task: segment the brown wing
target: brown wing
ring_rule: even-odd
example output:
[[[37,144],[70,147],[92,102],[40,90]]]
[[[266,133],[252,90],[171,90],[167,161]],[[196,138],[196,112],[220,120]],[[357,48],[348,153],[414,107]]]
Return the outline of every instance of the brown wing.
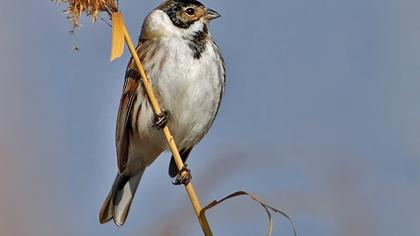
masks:
[[[117,160],[118,168],[120,173],[125,170],[128,159],[128,155],[130,139],[130,133],[134,127],[131,127],[131,114],[133,110],[133,105],[138,96],[137,91],[139,86],[141,86],[141,78],[138,72],[135,68],[134,62],[132,57],[127,67],[123,89],[123,93],[121,98],[120,103],[117,119],[116,132],[116,138]],[[138,52],[141,47],[141,42],[137,48]]]

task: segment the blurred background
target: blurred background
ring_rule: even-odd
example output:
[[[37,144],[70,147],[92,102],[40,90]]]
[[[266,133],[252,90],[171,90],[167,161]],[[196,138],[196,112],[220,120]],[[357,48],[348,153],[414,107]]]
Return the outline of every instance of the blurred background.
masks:
[[[256,194],[270,204],[287,212],[295,222],[299,235],[321,236],[388,235],[420,236],[420,92],[420,2],[415,0],[320,0],[270,0],[262,1],[240,0],[202,2],[223,15],[211,25],[211,30],[224,55],[228,71],[226,91],[219,115],[206,138],[194,149],[188,163],[193,171],[193,181],[203,205],[237,190],[246,190]],[[98,224],[98,210],[110,188],[116,171],[114,135],[116,117],[128,54],[113,63],[109,62],[111,28],[102,22],[92,24],[89,19],[82,20],[83,27],[72,38],[70,24],[62,12],[64,5],[59,6],[47,1],[1,0],[0,7],[0,234],[7,236],[128,235],[200,235],[201,233],[183,187],[173,187],[167,174],[169,154],[162,155],[144,174],[126,225],[118,229],[111,223],[104,225]],[[265,213],[259,206],[243,197],[208,212],[208,218],[215,235],[264,235],[267,223]],[[137,39],[144,16],[159,4],[161,0],[119,1],[132,37]],[[291,227],[284,218],[276,216],[273,235],[291,235]],[[72,51],[74,41],[81,48],[77,54]]]

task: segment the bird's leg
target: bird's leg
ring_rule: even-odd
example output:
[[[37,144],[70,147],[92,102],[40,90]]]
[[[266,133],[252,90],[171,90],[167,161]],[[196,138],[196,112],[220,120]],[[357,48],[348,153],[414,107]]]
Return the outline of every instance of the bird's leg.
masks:
[[[180,184],[187,185],[189,183],[192,178],[191,171],[187,168],[187,164],[184,164],[183,168],[179,171],[176,177],[174,182],[171,182],[175,185],[182,185]]]
[[[167,123],[168,119],[168,112],[164,110],[161,110],[163,111],[159,114],[155,114],[154,121],[152,126],[157,129],[159,130],[165,127]]]

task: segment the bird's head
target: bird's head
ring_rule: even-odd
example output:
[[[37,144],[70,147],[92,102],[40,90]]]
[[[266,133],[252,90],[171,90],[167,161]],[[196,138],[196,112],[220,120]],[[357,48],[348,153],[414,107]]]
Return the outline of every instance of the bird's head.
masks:
[[[186,36],[195,34],[196,32],[207,31],[208,22],[221,16],[220,14],[213,10],[206,7],[201,3],[195,0],[167,0],[160,5],[153,11],[149,14],[144,23],[143,27],[142,38],[149,38],[167,36]]]

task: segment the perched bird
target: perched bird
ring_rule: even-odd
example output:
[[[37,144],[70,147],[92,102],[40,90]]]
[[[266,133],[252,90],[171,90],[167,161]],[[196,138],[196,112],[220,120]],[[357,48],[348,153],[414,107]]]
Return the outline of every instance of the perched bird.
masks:
[[[132,58],[128,64],[117,118],[116,141],[118,172],[111,190],[100,210],[99,219],[100,223],[105,223],[112,219],[119,226],[125,222],[135,192],[146,167],[150,165],[161,153],[168,148],[162,132],[158,130],[167,125],[171,131],[184,163],[192,149],[204,136],[208,131],[214,120],[219,108],[224,89],[225,79],[225,68],[223,58],[208,29],[208,25],[210,21],[220,16],[217,12],[206,7],[200,2],[193,0],[167,0],[150,13],[145,19],[137,48],[137,52],[148,76],[151,81],[159,102],[165,112],[155,116],[142,84],[140,75],[135,66]],[[169,167],[169,176],[174,177],[178,175],[177,167],[172,157]]]

